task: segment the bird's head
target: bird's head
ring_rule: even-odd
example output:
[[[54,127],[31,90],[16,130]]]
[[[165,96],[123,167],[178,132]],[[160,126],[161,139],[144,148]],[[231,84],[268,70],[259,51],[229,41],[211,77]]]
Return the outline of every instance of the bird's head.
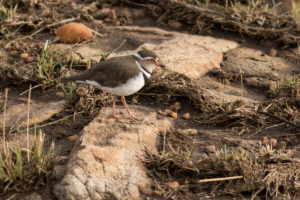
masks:
[[[155,68],[159,66],[160,67],[164,67],[164,65],[159,61],[158,57],[155,53],[151,51],[146,49],[143,49],[134,54],[135,57],[138,58],[139,62],[148,72],[152,73]]]

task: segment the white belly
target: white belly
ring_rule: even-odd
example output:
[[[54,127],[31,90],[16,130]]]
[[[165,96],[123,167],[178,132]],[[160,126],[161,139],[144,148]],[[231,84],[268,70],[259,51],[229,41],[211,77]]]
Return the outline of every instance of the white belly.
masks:
[[[99,84],[95,81],[85,80],[87,81],[75,81],[78,82],[85,83],[96,86],[100,87],[102,90],[115,94],[119,96],[128,96],[133,94],[140,90],[145,84],[145,83],[142,71],[141,73],[140,71],[139,75],[130,79],[125,83],[114,88],[109,87],[105,87]]]

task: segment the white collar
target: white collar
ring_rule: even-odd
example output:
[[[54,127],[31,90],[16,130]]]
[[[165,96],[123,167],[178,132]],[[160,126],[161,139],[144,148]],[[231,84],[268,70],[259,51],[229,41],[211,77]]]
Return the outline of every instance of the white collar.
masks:
[[[137,61],[135,61],[137,65],[143,74],[148,78],[150,78],[151,74],[144,69],[143,68],[141,64]]]

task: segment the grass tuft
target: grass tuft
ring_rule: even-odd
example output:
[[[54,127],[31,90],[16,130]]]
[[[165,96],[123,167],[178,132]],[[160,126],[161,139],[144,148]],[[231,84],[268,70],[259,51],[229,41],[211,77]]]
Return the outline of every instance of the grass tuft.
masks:
[[[0,155],[0,190],[2,194],[11,190],[18,191],[26,191],[33,187],[46,184],[56,157],[54,149],[56,143],[52,142],[50,147],[46,150],[44,147],[45,139],[45,134],[40,130],[38,134],[34,138],[33,145],[32,149],[21,148],[20,146],[11,146],[7,144],[3,145],[3,151]],[[28,151],[30,155],[29,160],[27,160],[27,155]]]
[[[62,63],[62,59],[60,53],[56,51],[53,51],[49,46],[48,48],[42,52],[42,53],[40,57],[38,57],[38,61],[33,71],[33,76],[38,79],[45,85],[52,85],[62,74],[62,72],[65,67]]]
[[[67,86],[67,88],[65,88],[62,84],[63,93],[64,91],[65,96],[69,102],[73,102],[75,99],[77,95],[76,93],[77,87],[76,83],[72,82],[69,82]]]

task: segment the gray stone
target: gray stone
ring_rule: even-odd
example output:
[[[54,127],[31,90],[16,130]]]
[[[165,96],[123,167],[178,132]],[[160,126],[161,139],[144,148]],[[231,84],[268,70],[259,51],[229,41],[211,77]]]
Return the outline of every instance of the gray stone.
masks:
[[[300,71],[296,65],[287,61],[283,58],[279,57],[270,57],[258,50],[253,49],[249,48],[242,47],[235,49],[231,50],[226,53],[226,60],[222,64],[222,69],[227,72],[233,73],[238,75],[241,74],[243,75],[243,78],[252,77],[260,77],[273,80],[279,80],[291,76],[300,72]]]
[[[65,102],[63,99],[62,101],[50,102],[44,102],[32,101],[30,105],[30,110],[29,125],[32,125],[34,123],[39,123],[48,119],[53,116],[53,115],[62,111],[64,107]],[[27,103],[22,102],[21,104],[18,99],[10,99],[7,109],[6,114],[6,128],[10,129],[14,127],[15,128],[28,125],[27,124]],[[3,114],[4,113],[0,114],[0,118],[2,119],[3,118]],[[3,121],[1,120],[0,124],[2,128]]]
[[[198,79],[214,68],[219,68],[223,60],[223,53],[238,46],[239,45],[235,42],[222,39],[217,39],[212,37],[206,36],[193,35],[185,34],[175,34],[173,39],[167,40],[162,43],[158,45],[149,44],[142,45],[152,50],[158,54],[163,62],[168,68],[180,73],[182,73],[194,79]]]
[[[246,84],[247,85],[251,87],[253,87],[266,90],[269,88],[269,81],[266,81],[266,79],[262,77],[247,77],[249,78],[245,78],[244,80]]]
[[[35,192],[33,192],[31,193],[26,195],[21,198],[24,200],[43,200],[42,196],[39,194]]]

